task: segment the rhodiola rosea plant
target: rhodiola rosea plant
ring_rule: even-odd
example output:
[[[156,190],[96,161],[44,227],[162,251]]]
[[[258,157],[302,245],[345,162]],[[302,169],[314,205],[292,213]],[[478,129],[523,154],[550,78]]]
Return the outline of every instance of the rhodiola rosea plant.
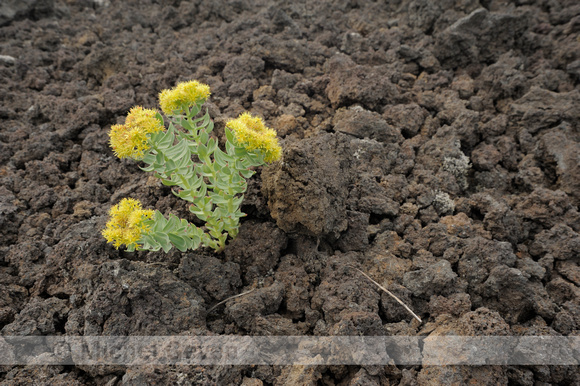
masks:
[[[109,221],[101,234],[117,248],[125,244],[128,251],[162,249],[167,253],[173,246],[182,251],[204,246],[219,251],[224,248],[228,237],[235,238],[239,230],[239,219],[245,215],[240,208],[247,185],[247,180],[255,173],[252,168],[280,160],[282,151],[274,130],[267,128],[260,118],[244,113],[237,118],[227,122],[225,129],[226,142],[224,151],[218,147],[218,141],[210,136],[214,126],[208,112],[201,116],[202,106],[210,95],[210,87],[195,80],[178,84],[175,88],[162,91],[159,95],[159,103],[170,124],[165,128],[164,117],[157,111],[136,106],[131,109],[124,124],[111,126],[110,144],[116,156],[141,161],[147,165],[141,169],[154,174],[163,184],[174,187],[173,192],[176,196],[190,203],[189,210],[205,223],[205,227],[199,227],[174,215],[164,216],[161,212],[143,208],[138,200],[127,197],[111,208]]]

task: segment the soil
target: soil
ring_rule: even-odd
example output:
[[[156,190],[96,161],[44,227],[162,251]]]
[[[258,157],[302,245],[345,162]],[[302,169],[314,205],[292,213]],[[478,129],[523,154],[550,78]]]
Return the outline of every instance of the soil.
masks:
[[[0,9],[0,324],[1,335],[430,335],[461,331],[475,335],[579,335],[580,324],[580,6],[576,0],[501,1],[497,0],[409,1],[322,0],[318,1],[182,0],[3,0]],[[122,121],[133,104],[157,109],[157,93],[192,78],[211,85],[212,93],[208,106],[220,137],[226,120],[246,110],[261,116],[277,131],[284,150],[283,162],[261,168],[249,183],[240,235],[220,254],[208,250],[130,253],[112,248],[100,234],[109,208],[125,196],[140,199],[144,206],[196,221],[178,198],[134,162],[117,160],[108,146],[108,129]],[[429,367],[409,366],[233,367],[1,366],[0,383],[68,385],[211,384],[435,385],[452,383],[532,385],[580,384],[578,367],[548,366]],[[418,324],[403,308],[352,268],[353,264],[402,298],[424,321]],[[224,299],[253,289],[250,293],[207,311]]]

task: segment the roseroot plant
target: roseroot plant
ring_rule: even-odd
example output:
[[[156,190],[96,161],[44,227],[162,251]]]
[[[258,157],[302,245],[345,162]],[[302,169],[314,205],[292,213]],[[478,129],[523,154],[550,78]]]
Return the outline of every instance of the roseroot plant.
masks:
[[[189,202],[189,210],[205,223],[205,227],[199,227],[174,215],[165,216],[158,211],[144,209],[138,200],[127,198],[111,208],[109,221],[101,234],[117,248],[125,244],[128,251],[162,249],[167,253],[173,246],[182,251],[204,246],[219,251],[224,248],[228,237],[234,238],[238,235],[240,218],[245,215],[240,208],[247,185],[247,181],[255,172],[252,168],[279,160],[281,156],[281,148],[278,143],[275,131],[266,127],[261,119],[245,113],[227,123],[225,129],[225,150],[220,149],[217,140],[210,136],[214,126],[207,111],[201,116],[202,106],[210,95],[210,87],[196,81],[180,83],[173,89],[162,91],[159,95],[159,105],[170,122],[166,130],[163,117],[159,112],[137,106],[131,109],[124,124],[111,126],[110,145],[118,158],[131,158],[145,163],[144,171],[153,173],[164,185],[173,186],[172,191],[176,196]]]

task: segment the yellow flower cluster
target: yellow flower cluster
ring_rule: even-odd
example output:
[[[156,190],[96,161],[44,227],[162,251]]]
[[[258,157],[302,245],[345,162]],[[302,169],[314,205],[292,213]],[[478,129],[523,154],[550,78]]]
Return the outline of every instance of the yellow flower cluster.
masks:
[[[261,118],[253,116],[246,112],[242,114],[236,119],[229,121],[226,125],[233,133],[239,145],[250,151],[258,150],[264,154],[264,161],[270,163],[279,160],[281,157],[282,150],[278,142],[275,131],[266,127]]]
[[[143,210],[140,201],[129,198],[124,198],[119,204],[112,207],[109,212],[110,218],[102,234],[109,243],[113,243],[114,247],[118,249],[120,245],[124,244],[128,246],[137,243],[141,237],[142,233],[148,232],[148,228],[144,225],[144,221],[153,217],[153,210]]]
[[[110,144],[116,156],[120,158],[132,158],[138,160],[142,159],[145,153],[149,148],[147,134],[151,134],[163,130],[164,128],[161,121],[156,118],[157,111],[149,109],[145,109],[140,106],[135,106],[130,111],[127,117],[124,125],[113,125],[109,134],[110,138]]]
[[[210,95],[210,87],[207,85],[194,80],[192,81],[178,83],[175,88],[163,90],[159,95],[159,103],[163,112],[167,115],[174,115],[175,110],[176,111],[182,112],[185,108],[194,104],[202,104]]]

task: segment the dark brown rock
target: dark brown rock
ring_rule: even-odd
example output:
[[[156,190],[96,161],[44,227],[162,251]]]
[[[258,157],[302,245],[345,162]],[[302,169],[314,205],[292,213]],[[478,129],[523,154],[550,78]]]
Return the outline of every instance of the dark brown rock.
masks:
[[[248,284],[272,270],[279,262],[282,251],[286,247],[288,240],[286,235],[271,223],[254,223],[246,222],[240,229],[240,233],[236,239],[232,241],[225,251],[226,257],[233,263],[243,265],[245,268],[243,272],[244,281]]]
[[[492,13],[481,7],[467,16],[458,20],[438,36],[435,49],[435,55],[445,66],[458,67],[480,62],[487,62],[495,60],[500,53],[508,51],[517,44],[528,24],[527,17],[523,14],[510,14]]]
[[[330,234],[337,235],[348,227],[345,204],[347,192],[340,188],[349,184],[350,172],[344,172],[349,162],[344,157],[346,153],[348,142],[344,137],[328,134],[317,139],[315,143],[305,140],[286,147],[283,162],[267,169],[263,173],[264,191],[269,203],[272,215],[281,229],[291,233],[302,233],[319,236]]]
[[[379,114],[368,111],[358,106],[354,106],[347,109],[339,109],[333,118],[334,130],[355,136],[359,138],[369,138],[374,139],[380,142],[390,142],[399,143],[403,141],[403,138],[397,129],[389,125],[383,120]]]
[[[489,144],[481,144],[473,150],[471,157],[474,166],[482,170],[493,170],[494,166],[498,164],[501,159],[501,155],[499,151],[493,145]]]
[[[7,0],[0,5],[0,324],[3,333],[55,335],[173,335],[190,334],[313,335],[346,334],[414,336],[436,334],[481,335],[574,335],[580,326],[578,258],[580,228],[578,167],[580,7],[572,1],[531,2],[402,0],[397,2],[327,1],[285,3],[240,1],[99,1]],[[240,233],[221,254],[210,250],[132,253],[109,246],[101,235],[110,206],[125,197],[139,198],[147,207],[203,225],[169,189],[139,169],[142,163],[116,159],[109,146],[108,132],[135,105],[158,109],[158,92],[192,78],[208,84],[212,94],[206,105],[222,142],[225,123],[246,110],[261,117],[278,132],[285,160],[257,169],[244,196]],[[406,367],[388,366],[2,366],[0,382],[12,384],[198,384],[462,384],[579,384],[577,368],[561,366]],[[353,268],[357,267],[398,296],[424,320],[420,326],[402,306]],[[219,302],[253,288],[251,292],[208,310]]]
[[[326,63],[327,70],[330,80],[326,89],[326,93],[334,108],[359,103],[368,108],[374,109],[383,104],[395,102],[398,97],[398,91],[394,84],[389,81],[389,74],[386,69],[381,68],[356,65],[352,62],[340,56],[335,56]]]

